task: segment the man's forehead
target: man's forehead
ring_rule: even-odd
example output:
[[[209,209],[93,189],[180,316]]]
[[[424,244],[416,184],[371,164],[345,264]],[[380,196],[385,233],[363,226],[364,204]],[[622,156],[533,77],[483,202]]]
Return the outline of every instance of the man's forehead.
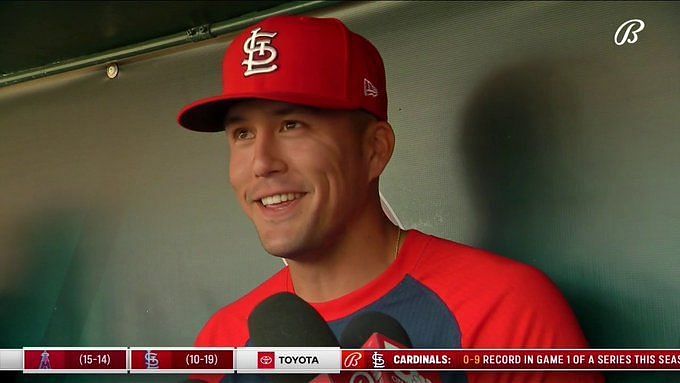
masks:
[[[225,131],[236,124],[257,119],[270,118],[280,118],[288,116],[299,116],[301,115],[328,120],[338,121],[338,119],[351,121],[352,124],[358,124],[362,125],[375,118],[367,112],[360,110],[328,109],[312,107],[304,105],[261,99],[249,99],[245,100],[240,100],[230,105],[225,112],[224,123]]]
[[[279,116],[297,113],[317,114],[322,113],[320,109],[315,108],[302,105],[276,101],[256,99],[249,99],[236,102],[230,106],[226,112],[226,121],[237,119],[244,119],[251,115],[266,115]]]

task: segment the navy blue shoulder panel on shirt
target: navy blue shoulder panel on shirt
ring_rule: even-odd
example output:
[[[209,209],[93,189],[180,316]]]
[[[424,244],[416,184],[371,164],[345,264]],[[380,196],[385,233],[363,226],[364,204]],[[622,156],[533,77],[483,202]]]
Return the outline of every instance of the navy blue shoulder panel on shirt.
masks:
[[[410,276],[406,276],[403,281],[383,297],[374,303],[360,310],[348,317],[328,323],[338,339],[350,321],[356,316],[367,311],[378,311],[393,317],[403,326],[412,342],[414,348],[461,348],[461,335],[459,326],[455,318],[441,298],[431,290]]]

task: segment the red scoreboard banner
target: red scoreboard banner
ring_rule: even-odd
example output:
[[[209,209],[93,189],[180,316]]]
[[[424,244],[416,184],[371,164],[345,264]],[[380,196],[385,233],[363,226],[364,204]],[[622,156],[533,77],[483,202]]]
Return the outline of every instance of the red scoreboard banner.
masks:
[[[620,349],[460,349],[453,350],[397,349],[368,350],[342,350],[342,370],[374,370],[402,371],[409,370],[426,371],[430,370],[493,371],[556,371],[571,370],[576,371],[597,370],[604,371],[609,370],[626,371],[631,370],[680,371],[680,350]]]
[[[377,373],[381,371],[508,371],[680,371],[680,349],[393,349],[292,348],[260,348],[132,347],[94,348],[51,348],[47,347],[18,350],[0,350],[0,370],[21,370],[26,373],[103,373],[164,374],[297,373],[330,373],[370,371]]]
[[[127,353],[127,348],[24,348],[23,365],[23,371],[26,373],[127,373],[129,369]]]
[[[192,347],[182,348],[175,348],[152,347],[148,348],[131,348],[131,362],[130,373],[234,373],[234,350],[230,348],[196,348]]]

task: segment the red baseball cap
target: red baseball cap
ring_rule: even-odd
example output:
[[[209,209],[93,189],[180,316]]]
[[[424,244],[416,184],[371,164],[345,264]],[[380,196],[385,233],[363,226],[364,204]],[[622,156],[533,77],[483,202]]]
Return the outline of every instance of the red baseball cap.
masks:
[[[178,117],[179,124],[188,129],[205,132],[215,132],[224,130],[223,119],[229,105],[240,99],[264,99],[327,109],[362,109],[382,120],[387,121],[387,102],[385,72],[382,59],[378,51],[368,40],[352,32],[339,19],[296,16],[277,16],[266,19],[242,32],[227,48],[222,64],[223,90],[221,95],[197,101],[183,108]]]

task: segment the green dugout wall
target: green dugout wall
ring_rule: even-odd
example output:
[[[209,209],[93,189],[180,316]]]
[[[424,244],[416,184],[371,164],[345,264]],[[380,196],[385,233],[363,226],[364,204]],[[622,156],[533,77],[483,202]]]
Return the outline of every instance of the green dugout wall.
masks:
[[[526,3],[375,2],[345,4],[315,11],[313,15],[338,17],[374,43],[382,53],[387,67],[390,119],[397,136],[396,152],[382,179],[381,190],[404,226],[484,248],[538,267],[559,285],[576,313],[593,348],[680,348],[680,5],[669,3]],[[0,348],[45,345],[103,345],[158,346],[189,345],[210,315],[257,285],[283,265],[261,249],[255,231],[237,205],[228,184],[228,149],[223,135],[183,131],[174,120],[181,107],[197,98],[220,93],[220,59],[233,34],[121,61],[119,77],[107,79],[103,65],[0,88]],[[614,31],[628,19],[643,19],[646,25],[635,44],[615,45]],[[608,374],[609,382],[678,382],[679,374]],[[100,381],[122,381],[122,377],[101,377]]]

